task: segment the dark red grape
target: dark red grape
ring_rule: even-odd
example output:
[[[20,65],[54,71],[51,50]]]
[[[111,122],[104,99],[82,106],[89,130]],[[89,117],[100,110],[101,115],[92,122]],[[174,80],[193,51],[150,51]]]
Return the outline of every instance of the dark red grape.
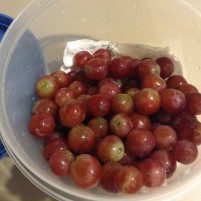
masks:
[[[186,110],[192,115],[200,115],[201,113],[201,93],[189,93],[191,94],[187,94],[186,97]]]
[[[176,132],[180,131],[180,127],[185,124],[187,124],[187,125],[191,122],[196,121],[196,119],[194,115],[192,115],[185,111],[182,112],[176,115],[172,116],[172,117],[170,121],[170,125],[174,128]]]
[[[171,59],[167,57],[161,57],[157,59],[156,60],[156,61],[159,65],[161,70],[160,75],[162,78],[167,78],[172,75],[172,74],[174,70],[174,65]]]
[[[190,84],[187,84],[183,85],[177,89],[180,91],[185,95],[193,93],[198,93],[199,91],[198,90],[194,85]]]
[[[162,109],[167,112],[171,114],[176,114],[182,112],[184,109],[186,104],[186,100],[185,95],[181,92],[175,89],[165,89],[160,92],[161,104]]]
[[[195,161],[197,157],[198,153],[198,150],[196,145],[192,142],[187,140],[181,140],[177,142],[173,150],[174,157],[175,157],[177,161],[183,164],[189,164]]]
[[[177,167],[177,163],[175,158],[172,152],[170,152],[166,150],[158,150],[154,151],[151,155],[150,158],[160,163],[164,168],[166,173],[166,177],[168,178],[172,176],[173,176],[174,172],[175,172]]]
[[[186,119],[185,123],[181,124],[177,132],[179,139],[184,139],[192,141],[194,144],[199,145],[201,144],[201,123],[195,120],[189,120],[187,121]]]
[[[182,76],[180,75],[173,75],[169,77],[166,82],[167,83],[167,87],[170,88],[177,89],[181,87],[182,86],[186,85],[187,83],[186,79]]]
[[[139,158],[143,158],[148,156],[152,151],[155,147],[155,138],[152,132],[147,129],[143,128],[139,128],[132,130],[128,135],[126,140],[126,144],[125,145],[129,152],[130,152],[135,156],[133,157]]]
[[[109,192],[111,192],[115,193],[119,192],[119,190],[116,185],[115,182],[115,175],[118,169],[122,167],[119,163],[115,162],[109,162],[105,163],[102,167],[102,169],[103,171],[100,183],[103,188]]]
[[[162,185],[165,182],[166,176],[165,168],[158,162],[154,160],[150,159],[146,159],[141,162],[140,162],[138,166],[137,166],[141,172],[143,177],[143,181],[145,186],[150,188],[154,187],[158,187]]]
[[[154,122],[156,122],[160,124],[170,124],[170,123],[172,119],[172,115],[169,113],[165,111],[161,108],[153,115],[152,116],[152,120],[153,118]]]
[[[137,59],[133,59],[129,61],[128,60],[129,72],[129,76],[132,78],[136,78],[138,75],[138,65],[140,62],[141,61]]]

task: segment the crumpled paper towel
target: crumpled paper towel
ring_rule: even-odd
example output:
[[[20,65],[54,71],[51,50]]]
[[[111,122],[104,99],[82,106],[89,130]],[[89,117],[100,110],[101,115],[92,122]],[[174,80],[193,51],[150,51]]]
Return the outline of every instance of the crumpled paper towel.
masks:
[[[155,47],[142,44],[122,43],[113,43],[109,41],[96,41],[88,39],[80,39],[82,40],[78,40],[67,42],[66,45],[64,52],[63,59],[63,64],[61,68],[62,71],[68,72],[70,71],[73,64],[73,58],[76,53],[83,50],[90,52],[92,54],[97,50],[100,48],[108,48],[113,52],[114,56],[114,57],[118,57],[120,55],[125,55],[130,56],[137,59],[141,59],[147,57],[154,59],[164,56],[169,57],[173,61],[175,68],[174,74],[178,74],[182,75],[182,66],[179,60],[171,51],[169,47],[161,48],[163,47]]]

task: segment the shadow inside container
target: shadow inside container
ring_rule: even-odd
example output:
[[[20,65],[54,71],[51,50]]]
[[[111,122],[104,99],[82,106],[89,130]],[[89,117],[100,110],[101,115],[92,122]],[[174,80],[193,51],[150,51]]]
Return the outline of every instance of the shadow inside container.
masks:
[[[43,192],[33,184],[20,172],[16,166],[13,166],[11,174],[12,176],[8,181],[7,185],[6,186],[9,192],[13,195],[19,198],[20,201],[56,201],[55,199],[51,198],[46,194]]]

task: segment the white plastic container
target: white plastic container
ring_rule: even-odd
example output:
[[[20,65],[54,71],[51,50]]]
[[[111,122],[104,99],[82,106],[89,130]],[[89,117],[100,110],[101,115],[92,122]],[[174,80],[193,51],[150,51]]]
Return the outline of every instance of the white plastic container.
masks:
[[[196,161],[191,165],[179,166],[175,176],[167,180],[167,185],[159,188],[152,189],[147,192],[142,192],[132,195],[118,195],[107,193],[100,189],[95,189],[87,191],[78,188],[73,185],[67,180],[61,179],[53,175],[47,163],[43,158],[41,152],[42,146],[41,142],[35,139],[28,133],[27,126],[31,112],[30,111],[35,99],[34,86],[35,81],[43,74],[54,70],[60,67],[63,63],[63,52],[67,41],[84,38],[99,40],[107,40],[122,43],[130,43],[145,44],[153,46],[165,47],[169,47],[172,51],[180,60],[183,66],[187,80],[198,87],[201,92],[200,72],[201,74],[201,59],[200,55],[201,43],[201,15],[197,9],[190,4],[191,1],[179,0],[170,0],[166,1],[160,0],[92,0],[35,0],[20,14],[11,26],[1,44],[0,53],[0,81],[1,79],[0,98],[0,131],[5,146],[10,156],[22,172],[39,188],[57,199],[64,201],[64,200],[123,201],[129,201],[134,200],[143,201],[174,200],[178,199],[185,194],[201,184],[201,153]]]

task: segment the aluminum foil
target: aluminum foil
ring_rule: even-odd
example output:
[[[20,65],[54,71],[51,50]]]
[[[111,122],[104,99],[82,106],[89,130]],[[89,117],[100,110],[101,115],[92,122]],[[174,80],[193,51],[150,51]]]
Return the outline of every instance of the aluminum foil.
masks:
[[[179,60],[171,51],[169,47],[155,47],[142,44],[120,43],[113,43],[109,41],[97,41],[86,39],[80,39],[82,40],[71,41],[66,43],[66,46],[64,51],[63,60],[63,65],[61,66],[61,70],[68,72],[70,71],[72,66],[73,66],[73,56],[78,52],[84,50],[89,51],[92,55],[97,49],[102,48],[109,48],[112,52],[115,58],[121,55],[125,55],[130,56],[137,59],[141,59],[147,57],[154,59],[164,56],[171,58],[174,64],[175,68],[174,74],[178,74],[182,75],[183,74],[182,70],[182,66]]]

